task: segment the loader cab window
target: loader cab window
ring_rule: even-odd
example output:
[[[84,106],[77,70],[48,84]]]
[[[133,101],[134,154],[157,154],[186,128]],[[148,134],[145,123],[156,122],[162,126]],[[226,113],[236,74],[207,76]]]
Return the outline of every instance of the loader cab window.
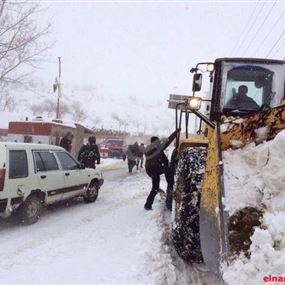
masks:
[[[272,83],[274,72],[261,66],[248,64],[244,65],[238,66],[228,70],[227,74],[224,74],[225,78],[224,94],[223,99],[223,112],[243,112],[247,113],[253,111],[258,111],[262,106],[266,105],[270,106],[270,102],[273,94],[272,89]]]

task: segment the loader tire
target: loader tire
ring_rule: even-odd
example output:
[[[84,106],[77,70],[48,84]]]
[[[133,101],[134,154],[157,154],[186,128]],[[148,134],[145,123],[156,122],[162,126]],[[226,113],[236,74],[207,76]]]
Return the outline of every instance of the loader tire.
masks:
[[[206,153],[206,149],[203,147],[191,147],[184,150],[180,155],[176,173],[177,175],[177,179],[175,195],[175,211],[176,211],[172,228],[172,238],[174,246],[179,256],[186,261],[190,263],[201,263],[203,261],[200,243],[199,222],[200,194],[200,190],[201,182],[203,177]]]

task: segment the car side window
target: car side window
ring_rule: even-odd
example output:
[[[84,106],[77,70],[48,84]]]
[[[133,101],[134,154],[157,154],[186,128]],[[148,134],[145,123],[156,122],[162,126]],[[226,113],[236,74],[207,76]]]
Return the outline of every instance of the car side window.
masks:
[[[39,153],[38,152],[34,152],[35,164],[35,168],[36,172],[42,171],[46,171],[45,170],[44,164]]]
[[[58,165],[55,157],[53,153],[48,151],[35,151],[34,153],[35,163],[35,167],[37,172],[42,171],[46,171],[59,170],[59,166]]]
[[[79,166],[77,162],[67,153],[63,151],[57,151],[56,154],[60,162],[63,169],[64,170],[70,170],[79,169]]]
[[[9,178],[13,179],[14,178],[23,178],[28,176],[28,165],[26,151],[24,150],[10,150],[9,153]]]

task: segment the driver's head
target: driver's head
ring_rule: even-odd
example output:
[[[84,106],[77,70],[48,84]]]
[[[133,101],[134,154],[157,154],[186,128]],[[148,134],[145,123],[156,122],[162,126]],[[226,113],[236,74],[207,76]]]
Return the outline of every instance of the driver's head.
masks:
[[[248,91],[248,89],[246,85],[241,85],[240,87],[239,85],[238,92],[238,93],[242,95],[246,95]]]

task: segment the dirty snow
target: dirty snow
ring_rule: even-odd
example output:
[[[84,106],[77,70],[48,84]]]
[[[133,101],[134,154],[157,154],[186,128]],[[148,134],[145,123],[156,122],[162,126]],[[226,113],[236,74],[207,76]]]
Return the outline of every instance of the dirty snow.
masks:
[[[285,191],[284,187],[285,183],[285,131],[281,131],[272,141],[258,145],[251,144],[240,150],[229,150],[224,152],[225,180],[226,197],[224,202],[230,214],[237,210],[247,206],[255,207],[264,211],[262,223],[262,228],[256,228],[254,233],[251,238],[252,242],[250,249],[251,256],[249,260],[242,255],[237,258],[228,266],[224,267],[224,280],[229,284],[262,284],[265,276],[285,276]]]

